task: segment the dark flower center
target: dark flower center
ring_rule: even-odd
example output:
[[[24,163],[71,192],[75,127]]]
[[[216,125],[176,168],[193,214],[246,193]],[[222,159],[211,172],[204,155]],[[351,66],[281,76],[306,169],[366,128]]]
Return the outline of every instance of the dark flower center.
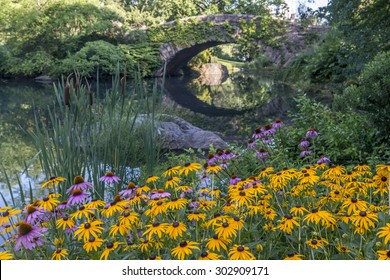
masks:
[[[204,258],[208,256],[208,252],[202,252],[201,257]]]
[[[215,234],[213,237],[213,239],[218,240],[219,239],[218,235]]]
[[[383,177],[385,176],[381,177],[381,181],[386,182],[387,181],[387,177]]]
[[[190,165],[190,163],[187,163],[183,166],[185,167],[189,167]]]
[[[56,179],[58,177],[53,176],[55,177],[51,177],[50,176],[49,181]]]
[[[85,207],[84,206],[80,206],[78,210],[81,211],[85,210]]]
[[[311,213],[317,213],[319,211],[317,210],[319,209],[315,208],[311,210]]]
[[[152,255],[148,258],[151,260],[155,260],[157,256],[156,255]]]
[[[28,223],[22,222],[19,224],[18,230],[18,234],[22,236],[26,235],[33,230],[32,226]]]
[[[245,192],[244,191],[240,191],[239,194],[241,196],[245,196]]]
[[[77,184],[84,183],[84,178],[81,176],[76,176],[74,179],[74,184]]]
[[[84,225],[84,229],[89,229],[91,226],[91,224],[89,223],[85,223]]]
[[[128,182],[127,189],[134,189],[136,186],[134,182],[130,182],[129,184]]]
[[[187,246],[188,245],[186,241],[180,243],[180,247],[182,247],[182,248]]]
[[[35,212],[36,210],[36,208],[35,207],[30,205],[29,207],[28,205],[27,212],[28,216],[29,215]]]
[[[173,222],[172,226],[175,228],[179,226],[179,222],[175,221],[176,222]]]
[[[292,256],[293,258],[295,254],[293,252],[289,252],[288,251],[287,256],[291,258]]]
[[[285,214],[285,218],[288,219],[292,219],[293,218],[292,215],[287,214],[286,216]]]
[[[158,222],[156,222],[151,225],[154,227],[159,227],[160,225],[160,223]]]
[[[368,216],[366,215],[368,214],[364,211],[362,211],[358,214],[362,217]]]
[[[56,252],[58,254],[60,254],[62,251],[62,249],[57,249]]]
[[[341,193],[340,192],[336,190],[334,193],[337,195]]]
[[[222,225],[222,227],[226,228],[230,225],[226,222],[224,222]]]
[[[237,251],[240,252],[244,251],[245,250],[243,246],[240,245],[237,247]]]
[[[73,191],[72,192],[73,197],[74,196],[78,196],[82,194],[82,191],[78,189],[77,189]]]
[[[387,254],[386,254],[389,259],[390,257],[390,251],[387,251]]]
[[[356,203],[358,200],[356,198],[352,198],[351,201],[352,203]]]
[[[95,241],[95,237],[93,236],[92,235],[89,239],[89,243],[90,241],[91,243]]]
[[[110,171],[106,173],[105,176],[112,177],[114,176],[114,173]]]
[[[112,242],[108,242],[106,246],[108,250],[109,249],[110,249],[114,247],[114,244]]]
[[[316,245],[318,244],[318,241],[314,239],[312,239],[311,242],[311,244]]]
[[[160,206],[164,203],[162,201],[158,201],[157,204],[159,206]]]
[[[236,217],[234,217],[234,221],[239,222],[240,220],[240,218]]]
[[[49,199],[50,198],[46,197],[42,199],[44,202],[47,202]]]

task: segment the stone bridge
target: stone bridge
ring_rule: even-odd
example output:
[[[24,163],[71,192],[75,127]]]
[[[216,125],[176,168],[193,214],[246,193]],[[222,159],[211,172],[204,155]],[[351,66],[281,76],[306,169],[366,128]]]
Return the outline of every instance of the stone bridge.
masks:
[[[162,66],[155,72],[155,76],[161,76],[165,73],[167,76],[174,75],[194,57],[199,53],[207,49],[221,44],[249,42],[254,43],[258,46],[258,50],[268,57],[276,66],[282,66],[288,62],[293,56],[302,51],[314,40],[318,39],[325,28],[321,26],[313,26],[304,28],[298,24],[289,22],[284,24],[271,18],[263,18],[251,15],[231,14],[220,14],[216,15],[195,16],[162,24],[156,27],[150,28],[145,31],[149,41],[160,45],[159,49],[162,62]]]

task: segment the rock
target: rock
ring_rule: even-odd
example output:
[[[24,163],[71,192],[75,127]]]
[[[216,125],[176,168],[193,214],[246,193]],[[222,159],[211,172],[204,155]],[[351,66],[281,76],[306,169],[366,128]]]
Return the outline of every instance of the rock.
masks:
[[[213,132],[204,130],[191,124],[180,117],[163,114],[159,122],[156,122],[155,128],[156,127],[158,138],[161,141],[163,149],[178,150],[191,148],[196,149],[208,149],[212,144],[215,148],[219,148],[223,149],[228,147],[227,143],[219,136]],[[136,125],[137,126],[144,122],[147,118],[143,115],[141,115],[137,118]]]
[[[218,63],[206,63],[201,66],[200,71],[201,74],[200,79],[203,85],[219,85],[223,83],[227,78],[229,73],[227,67]]]

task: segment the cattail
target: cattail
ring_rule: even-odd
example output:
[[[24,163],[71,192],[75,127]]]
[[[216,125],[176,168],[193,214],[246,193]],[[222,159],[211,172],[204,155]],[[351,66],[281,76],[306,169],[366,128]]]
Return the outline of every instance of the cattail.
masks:
[[[65,105],[69,107],[70,105],[70,82],[69,80],[72,75],[71,73],[70,76],[69,74],[66,80],[66,83],[64,91],[64,97]]]
[[[93,104],[93,93],[91,89],[91,86],[88,82],[87,78],[85,78],[88,89],[89,101],[89,105],[92,106]]]
[[[77,71],[76,75],[74,87],[75,89],[75,94],[78,95],[80,87],[80,75],[78,71]]]

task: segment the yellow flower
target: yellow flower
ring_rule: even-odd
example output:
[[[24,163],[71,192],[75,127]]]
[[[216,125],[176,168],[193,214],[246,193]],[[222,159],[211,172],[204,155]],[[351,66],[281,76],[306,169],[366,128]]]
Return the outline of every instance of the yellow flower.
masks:
[[[215,233],[219,236],[225,239],[229,239],[231,237],[235,237],[237,234],[237,230],[231,225],[227,222],[225,220],[220,226],[216,228]]]
[[[379,193],[382,195],[388,193],[389,189],[389,177],[390,173],[385,173],[382,171],[373,177],[373,185],[376,190],[372,193],[376,194]]]
[[[104,223],[102,221],[96,220],[95,221],[89,222],[89,221],[84,223],[80,225],[76,231],[74,233],[75,238],[78,234],[79,235],[78,238],[79,241],[82,237],[84,240],[84,242],[88,241],[90,236],[91,235],[97,239],[98,239],[98,234],[101,234],[102,230],[103,232],[103,227],[100,226]]]
[[[146,182],[147,184],[156,182],[159,178],[158,176],[152,176],[154,175],[150,176],[146,179]]]
[[[369,205],[368,204],[366,201],[355,198],[350,198],[352,199],[346,199],[342,205],[341,207],[342,209],[347,208],[347,214],[350,215],[358,211],[363,211],[368,208]]]
[[[119,233],[122,237],[123,236],[127,235],[131,229],[131,225],[128,223],[121,223],[119,222],[111,226],[109,233],[109,234],[111,237],[115,237],[119,231]]]
[[[309,212],[306,208],[300,205],[296,205],[296,206],[291,208],[290,211],[290,213],[297,216],[301,216],[305,214],[305,212]]]
[[[70,218],[67,216],[64,217],[56,221],[56,225],[58,229],[62,227],[63,231],[64,230],[67,228],[73,228],[74,224],[75,224],[72,218]]]
[[[330,165],[328,170],[324,171],[322,174],[322,178],[327,179],[329,179],[335,181],[341,181],[341,177],[343,173],[345,173],[346,168],[342,166]]]
[[[217,174],[221,169],[222,171],[222,167],[218,165],[214,165],[215,164],[211,165],[208,165],[206,169],[206,172],[209,173],[213,173]]]
[[[240,218],[236,216],[237,217],[229,218],[227,221],[231,226],[237,230],[241,230],[244,226],[244,222],[242,218],[241,220]]]
[[[64,259],[68,259],[67,257],[68,253],[67,249],[61,248],[56,249],[53,253],[52,256],[52,258],[50,259],[55,260],[61,260],[62,258]]]
[[[140,239],[141,245],[140,243],[139,248],[142,252],[146,252],[154,247],[154,243],[153,239],[149,240],[145,239],[144,241],[144,239]]]
[[[178,187],[178,185],[181,181],[182,180],[178,177],[172,177],[168,178],[165,184],[165,189],[167,189],[171,187],[171,188]]]
[[[274,171],[275,170],[271,167],[265,167],[267,168],[263,168],[258,175],[259,179],[266,178],[268,178],[270,174],[272,174]]]
[[[51,188],[58,185],[61,181],[62,182],[66,181],[66,179],[62,177],[51,177],[50,179],[42,184],[41,189],[45,188],[46,187]]]
[[[190,250],[199,250],[199,249],[196,245],[199,243],[193,242],[182,241],[178,246],[173,249],[172,249],[171,253],[180,260],[184,260],[186,256],[191,255],[193,252]]]
[[[206,243],[206,249],[207,247],[210,251],[211,250],[219,252],[223,249],[223,250],[227,250],[227,246],[226,245],[231,242],[231,240],[220,237],[216,234]]]
[[[72,214],[71,213],[71,218],[74,219],[81,219],[84,215],[87,220],[90,217],[94,216],[94,212],[93,211],[89,209],[84,205],[85,206],[80,206],[76,212]]]
[[[187,176],[189,172],[195,171],[199,171],[200,170],[202,166],[198,163],[186,163],[179,171],[179,175],[181,175],[183,173]]]
[[[342,243],[338,243],[338,245],[336,247],[337,250],[342,253],[346,253],[350,252],[350,251],[347,245],[346,245]]]
[[[44,209],[46,211],[51,211],[61,202],[55,198],[61,196],[58,194],[50,194],[44,198],[43,199],[38,201],[38,205]]]
[[[390,250],[379,250],[381,251],[377,251],[378,256],[379,256],[378,260],[390,260]]]
[[[182,237],[184,232],[188,229],[186,227],[183,223],[175,221],[166,228],[166,232],[169,237],[173,239],[177,239],[178,237]]]
[[[88,254],[91,250],[98,251],[98,248],[100,248],[103,242],[103,239],[92,236],[90,236],[88,240],[84,243],[83,247],[87,252]]]
[[[282,219],[281,222],[277,227],[277,228],[286,233],[291,234],[294,227],[294,225],[299,227],[300,226],[297,220],[293,216],[288,214],[289,215],[285,215]]]
[[[324,238],[317,237],[306,241],[306,244],[310,247],[314,249],[316,249],[323,248],[325,244],[329,244],[328,243]]]
[[[100,207],[104,207],[106,204],[107,203],[101,200],[95,199],[92,200],[92,201],[85,205],[85,208],[92,209],[96,209]]]
[[[162,175],[165,177],[170,177],[174,175],[178,174],[179,170],[180,168],[181,170],[181,166],[174,166],[176,167],[171,167],[167,168],[167,169]]]
[[[283,259],[286,260],[302,260],[303,255],[299,254],[296,254],[292,252],[288,252],[287,255],[287,257]]]
[[[1,208],[0,215],[0,226],[7,224],[12,224],[10,218],[17,215],[18,214],[22,212],[22,210],[16,209],[12,209],[11,207],[7,206],[8,207]]]
[[[390,240],[390,223],[387,223],[386,226],[379,228],[380,232],[379,230],[377,234],[379,238],[384,237],[385,237],[384,241],[384,245],[386,245]]]
[[[255,259],[254,255],[250,252],[249,247],[241,245],[234,245],[229,251],[228,255],[230,260],[255,260]]]
[[[304,218],[303,221],[307,221],[309,223],[320,224],[320,223],[324,226],[329,227],[334,226],[336,223],[336,221],[334,217],[332,217],[332,214],[326,211],[320,210],[319,210],[316,208],[311,210],[311,213],[307,214]]]
[[[121,224],[134,225],[136,225],[139,221],[139,214],[135,213],[135,212],[128,211],[124,211],[119,218]]]
[[[206,218],[206,214],[198,212],[199,211],[194,211],[194,212],[187,215],[188,220],[191,221],[196,221],[205,220]]]
[[[103,252],[100,258],[100,260],[105,259],[103,260],[107,260],[109,256],[110,252],[111,252],[118,248],[118,246],[122,243],[120,242],[109,242],[106,244],[106,248]]]
[[[167,209],[167,204],[160,200],[153,206],[145,211],[145,215],[150,216],[156,216],[160,214],[162,214],[166,212],[168,208]]]
[[[231,193],[231,196],[232,202],[236,202],[239,207],[244,205],[247,206],[248,206],[252,204],[254,200],[254,196],[251,194],[250,189],[243,189],[239,188],[238,191],[235,191]]]
[[[4,251],[0,252],[0,260],[8,260],[13,259],[14,256],[12,254],[7,251]]]
[[[351,219],[352,223],[357,227],[360,227],[366,229],[364,230],[368,230],[370,228],[374,228],[375,226],[374,222],[372,221],[378,222],[377,214],[364,211],[360,211],[359,213],[352,216]]]
[[[162,238],[164,233],[166,232],[167,225],[166,223],[162,223],[156,222],[148,226],[149,227],[143,234],[143,236],[148,235],[148,239],[152,239],[152,237],[156,235],[160,239]]]
[[[205,251],[203,252],[202,252],[199,258],[199,260],[219,260],[220,258],[221,257],[217,254],[210,252]]]
[[[376,172],[378,173],[385,172],[390,173],[390,164],[378,164],[376,167]]]
[[[115,214],[115,213],[122,212],[125,206],[126,202],[127,201],[118,201],[114,200],[106,206],[101,210],[102,215],[103,215],[108,218]]]

